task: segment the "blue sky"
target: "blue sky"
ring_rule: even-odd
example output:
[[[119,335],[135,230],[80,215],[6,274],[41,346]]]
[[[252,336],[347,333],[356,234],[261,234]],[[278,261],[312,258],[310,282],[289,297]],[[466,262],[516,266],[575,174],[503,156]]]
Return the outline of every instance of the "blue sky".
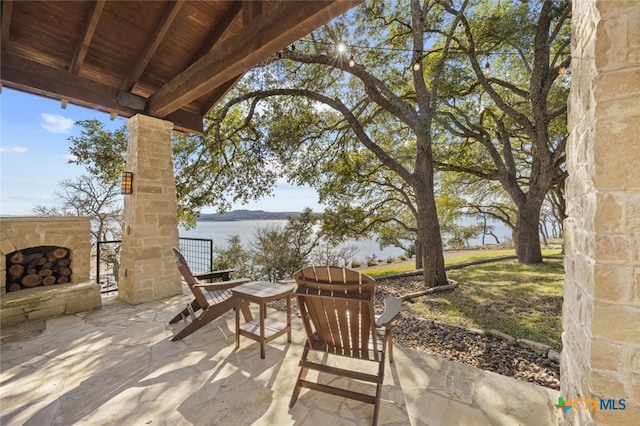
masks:
[[[86,172],[84,167],[68,163],[70,143],[68,137],[80,135],[80,129],[73,124],[77,121],[96,118],[103,122],[108,129],[115,129],[125,124],[125,119],[119,117],[112,122],[107,114],[94,110],[69,104],[66,109],[61,109],[61,102],[3,87],[0,96],[0,215],[31,215],[33,207],[37,205],[53,206],[59,204],[54,193],[59,188],[58,184],[64,179],[76,177]],[[233,209],[245,209],[275,211],[298,211],[309,206],[316,211],[321,211],[322,207],[317,203],[317,195],[312,189],[295,187],[283,182],[278,184],[274,196],[246,205],[236,205]],[[203,212],[213,212],[213,209],[205,208]]]

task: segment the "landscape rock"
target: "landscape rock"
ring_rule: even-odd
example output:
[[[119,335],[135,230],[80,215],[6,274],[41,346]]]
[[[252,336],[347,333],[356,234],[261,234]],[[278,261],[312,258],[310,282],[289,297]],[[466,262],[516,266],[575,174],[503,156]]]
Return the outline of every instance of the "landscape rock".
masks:
[[[517,342],[520,346],[531,349],[541,354],[547,354],[551,348],[550,346],[537,342],[532,341],[527,339],[518,339]]]
[[[560,363],[561,355],[560,353],[552,349],[551,348],[548,352],[547,356],[550,360],[555,362]]]

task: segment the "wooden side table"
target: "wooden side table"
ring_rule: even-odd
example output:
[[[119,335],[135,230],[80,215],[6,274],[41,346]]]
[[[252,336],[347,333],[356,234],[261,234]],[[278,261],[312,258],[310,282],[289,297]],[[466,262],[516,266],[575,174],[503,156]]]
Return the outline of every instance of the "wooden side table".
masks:
[[[259,304],[260,309],[260,313],[258,318],[240,325],[239,309],[236,309],[236,350],[239,346],[240,335],[244,336],[259,342],[260,346],[260,355],[263,360],[265,357],[265,344],[287,332],[288,342],[291,343],[291,297],[294,291],[294,287],[289,285],[262,281],[257,281],[238,286],[231,289],[233,296],[239,299]],[[286,324],[266,317],[266,307],[267,303],[284,298],[286,297],[286,310],[287,320]]]

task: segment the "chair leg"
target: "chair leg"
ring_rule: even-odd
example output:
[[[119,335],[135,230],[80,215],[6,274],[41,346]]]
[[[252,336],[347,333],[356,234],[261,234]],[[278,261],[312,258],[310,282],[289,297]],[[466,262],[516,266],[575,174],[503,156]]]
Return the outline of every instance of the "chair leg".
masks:
[[[184,309],[171,320],[170,319],[169,324],[173,324],[178,322],[183,319],[184,316],[188,316],[189,314],[189,309],[188,307]],[[194,312],[197,312],[200,308],[199,304],[198,304],[197,300],[194,299],[190,304]]]
[[[374,405],[374,410],[372,424],[373,426],[377,426],[382,389],[384,381],[384,372],[385,364],[384,353],[383,351],[379,365],[378,376],[378,382],[376,388],[375,400]]]
[[[179,332],[170,340],[174,341],[179,340],[185,337],[206,325],[212,321],[218,318],[227,311],[231,309],[231,306],[219,306],[208,307],[202,311],[198,317],[192,321]]]
[[[302,387],[300,382],[305,379],[307,374],[308,370],[307,368],[301,366],[299,373],[292,395],[289,405],[289,408],[292,408],[296,402]],[[309,347],[305,344],[301,358],[301,361],[306,361],[309,351]]]
[[[389,358],[389,362],[393,364],[394,359],[393,358],[393,350],[392,333],[391,326],[387,327],[387,333],[386,338],[387,342],[386,343],[388,348]]]

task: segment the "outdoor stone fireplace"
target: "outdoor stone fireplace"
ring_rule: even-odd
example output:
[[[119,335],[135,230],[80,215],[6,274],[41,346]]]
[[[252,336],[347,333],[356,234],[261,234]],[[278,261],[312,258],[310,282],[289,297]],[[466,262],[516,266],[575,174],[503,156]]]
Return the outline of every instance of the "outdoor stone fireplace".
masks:
[[[102,303],[99,284],[90,281],[91,244],[90,239],[90,220],[86,217],[1,217],[0,222],[0,316],[3,326],[65,314],[71,314],[101,307]]]

